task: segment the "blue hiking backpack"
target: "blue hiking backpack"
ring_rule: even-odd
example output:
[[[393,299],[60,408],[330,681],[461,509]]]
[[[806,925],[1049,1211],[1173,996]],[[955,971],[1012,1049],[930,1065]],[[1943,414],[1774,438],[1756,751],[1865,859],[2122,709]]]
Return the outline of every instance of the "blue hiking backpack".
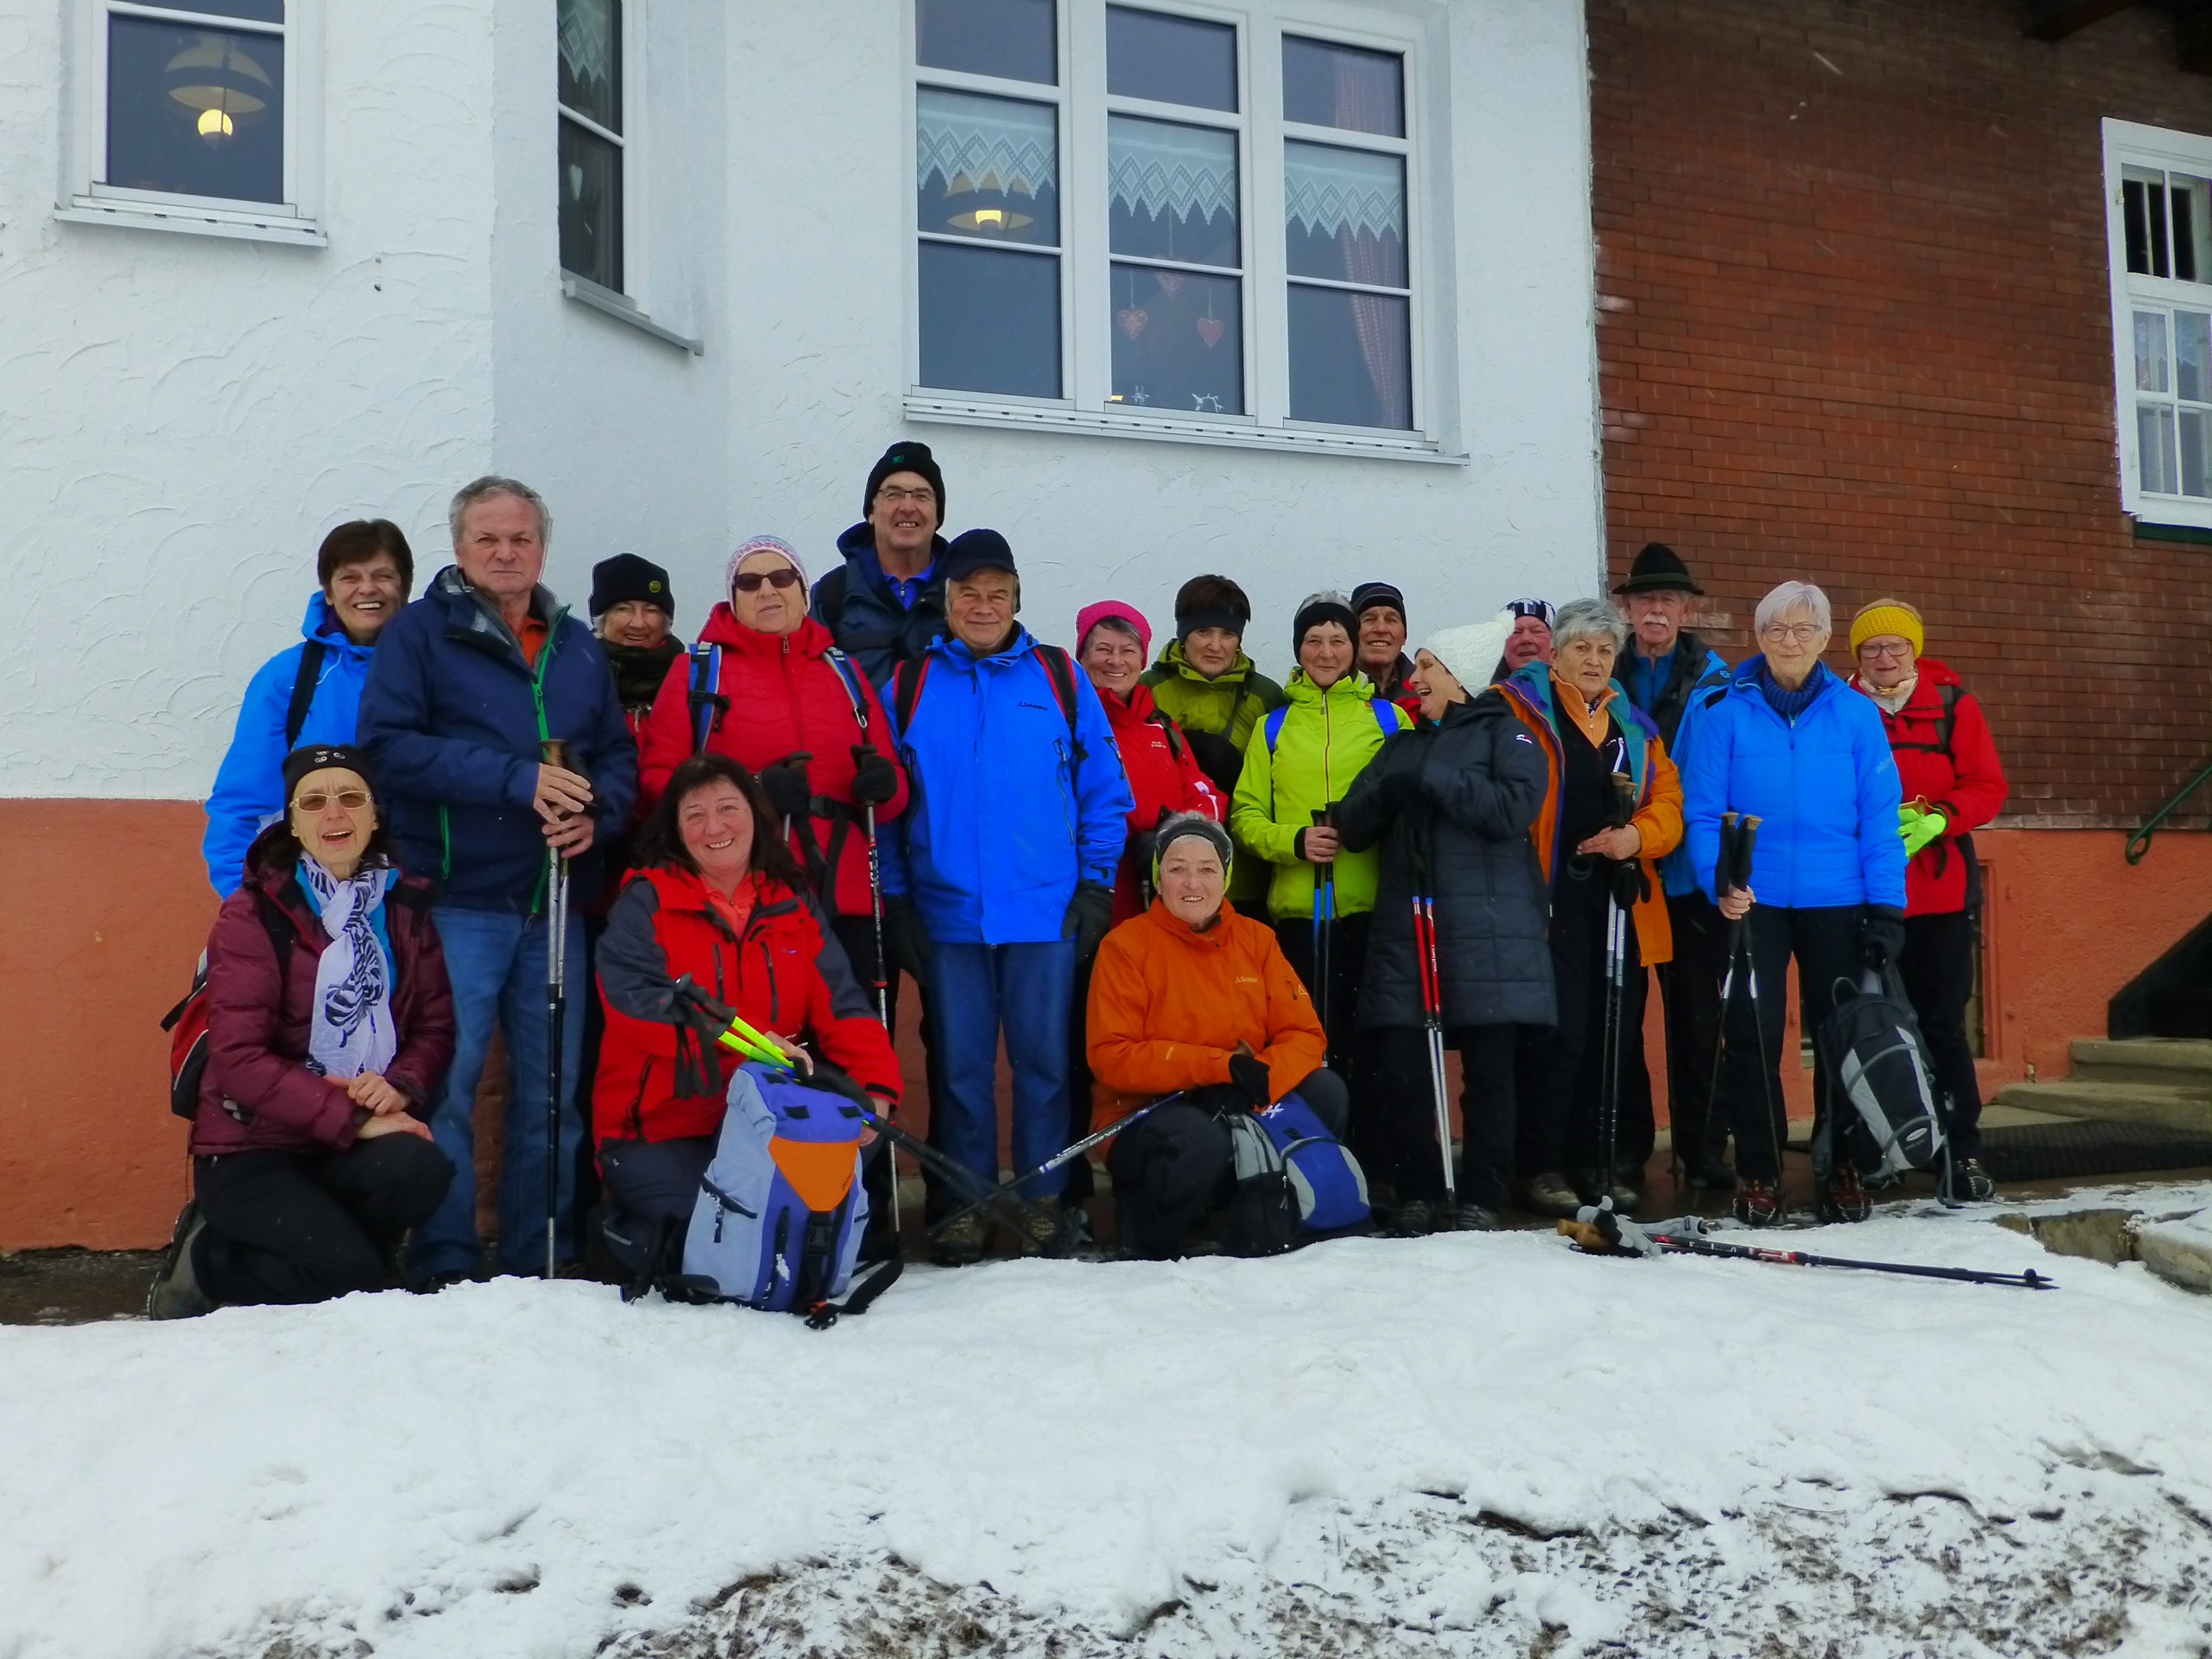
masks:
[[[815,1319],[850,1287],[870,1206],[861,1178],[860,1135],[866,1126],[861,1108],[831,1086],[747,1063],[732,1075],[727,1092],[727,1110],[690,1220],[683,1253],[683,1275],[698,1291],[710,1282],[720,1297],[764,1310],[797,1312]],[[881,1277],[865,1288],[872,1294],[889,1283]]]
[[[1294,1092],[1260,1111],[1228,1115],[1237,1185],[1230,1206],[1226,1243],[1233,1254],[1252,1255],[1275,1254],[1290,1248],[1299,1237],[1322,1235],[1365,1224],[1372,1215],[1364,1172],[1352,1152],[1331,1133],[1302,1097]]]

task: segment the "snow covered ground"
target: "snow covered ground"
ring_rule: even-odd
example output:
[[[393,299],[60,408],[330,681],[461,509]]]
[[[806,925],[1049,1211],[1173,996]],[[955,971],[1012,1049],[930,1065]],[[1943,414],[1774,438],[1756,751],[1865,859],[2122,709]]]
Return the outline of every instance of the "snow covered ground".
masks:
[[[600,1286],[510,1282],[297,1310],[232,1310],[190,1324],[0,1329],[0,1659],[553,1656],[1041,1654],[1834,1656],[2212,1655],[2212,1304],[2126,1267],[2053,1257],[2020,1234],[1920,1206],[1789,1241],[1832,1253],[2053,1273],[2047,1294],[1726,1261],[1589,1260],[1542,1233],[1337,1242],[1274,1261],[1105,1266],[1027,1261],[909,1275],[866,1317],[817,1334],[790,1317],[621,1302]]]

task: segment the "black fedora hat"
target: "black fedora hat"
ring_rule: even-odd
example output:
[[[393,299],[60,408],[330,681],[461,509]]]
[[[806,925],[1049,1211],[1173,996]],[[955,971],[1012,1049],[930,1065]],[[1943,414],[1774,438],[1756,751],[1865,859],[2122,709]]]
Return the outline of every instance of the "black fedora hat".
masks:
[[[1678,555],[1664,543],[1648,542],[1633,560],[1628,577],[1612,590],[1620,595],[1660,591],[1676,591],[1701,596],[1704,591],[1694,583],[1688,568]]]

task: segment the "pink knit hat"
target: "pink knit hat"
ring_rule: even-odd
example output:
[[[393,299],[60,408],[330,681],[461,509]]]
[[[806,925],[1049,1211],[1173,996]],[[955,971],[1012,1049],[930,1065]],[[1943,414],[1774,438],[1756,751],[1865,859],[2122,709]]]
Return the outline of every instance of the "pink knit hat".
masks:
[[[761,534],[749,537],[737,546],[726,562],[723,596],[726,600],[733,588],[735,578],[744,560],[754,553],[765,551],[776,553],[787,559],[799,576],[802,588],[806,584],[807,574],[800,555],[787,541],[772,535]]]
[[[1111,599],[1097,602],[1079,611],[1076,618],[1077,651],[1079,654],[1091,630],[1101,622],[1115,621],[1125,624],[1136,634],[1143,655],[1149,659],[1151,653],[1152,629],[1142,613],[1124,602]]]

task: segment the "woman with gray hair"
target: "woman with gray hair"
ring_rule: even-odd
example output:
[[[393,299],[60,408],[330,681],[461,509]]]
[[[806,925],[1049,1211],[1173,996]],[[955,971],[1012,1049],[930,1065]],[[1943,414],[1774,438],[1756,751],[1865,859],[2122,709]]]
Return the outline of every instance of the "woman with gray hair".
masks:
[[[1599,1111],[1607,1069],[1603,1042],[1608,920],[1614,902],[1632,911],[1626,974],[1672,960],[1672,933],[1656,866],[1681,839],[1681,789],[1654,724],[1632,704],[1611,676],[1629,635],[1626,619],[1608,599],[1573,600],[1557,612],[1551,662],[1529,661],[1498,687],[1547,758],[1548,789],[1529,833],[1551,891],[1551,942],[1559,1023],[1530,1055],[1532,1075],[1523,1079],[1516,1150],[1522,1204],[1541,1214],[1571,1215],[1583,1200],[1610,1196],[1616,1209],[1629,1212],[1638,1201],[1634,1170],[1607,1166],[1618,1150],[1603,1145]]]
[[[1686,835],[1698,882],[1730,923],[1746,922],[1753,975],[1738,981],[1723,1014],[1727,1063],[1723,1085],[1736,1140],[1740,1177],[1735,1213],[1751,1226],[1774,1224],[1787,1218],[1779,1157],[1787,1135],[1778,1071],[1786,1018],[1786,966],[1796,957],[1808,1030],[1816,1030],[1832,1011],[1836,981],[1854,980],[1863,959],[1893,959],[1903,939],[1905,858],[1898,831],[1900,781],[1879,710],[1820,662],[1832,630],[1829,600],[1818,586],[1792,580],[1776,587],[1759,604],[1754,623],[1762,652],[1739,665],[1719,699],[1707,707],[1685,779]],[[1729,811],[1761,819],[1747,884],[1716,890],[1722,815]],[[1822,1219],[1863,1221],[1871,1210],[1858,1170],[1844,1163],[1820,1173],[1819,1212]],[[1826,1110],[1828,1083],[1824,1071],[1815,1075],[1815,1123]]]

